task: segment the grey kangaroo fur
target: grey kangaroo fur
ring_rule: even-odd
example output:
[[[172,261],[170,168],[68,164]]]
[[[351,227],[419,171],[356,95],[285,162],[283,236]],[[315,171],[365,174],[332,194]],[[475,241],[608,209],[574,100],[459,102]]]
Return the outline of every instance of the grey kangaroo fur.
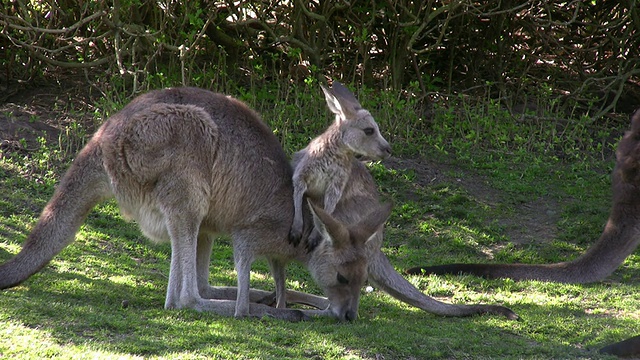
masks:
[[[457,305],[441,303],[423,294],[396,272],[380,249],[382,241],[382,225],[390,210],[390,205],[380,205],[376,186],[366,168],[357,161],[352,162],[351,175],[333,216],[318,208],[313,223],[322,227],[323,240],[313,249],[292,245],[287,239],[294,215],[293,202],[292,170],[277,139],[256,113],[237,100],[226,96],[195,88],[179,88],[154,91],[140,96],[105,122],[79,154],[61,181],[19,253],[0,266],[0,289],[16,286],[41,269],[58,253],[74,240],[75,234],[87,215],[98,202],[115,197],[124,216],[137,220],[143,233],[155,241],[170,241],[172,250],[170,272],[165,307],[210,311],[225,316],[269,316],[292,321],[305,319],[310,315],[331,315],[342,320],[355,319],[360,288],[353,294],[355,284],[362,284],[366,278],[400,300],[439,315],[456,316],[491,313],[518,318],[510,309],[493,305]],[[256,256],[268,257],[275,278],[284,279],[283,264],[290,260],[304,262],[329,299],[277,288],[279,298],[286,294],[289,301],[316,306],[320,311],[303,311],[271,307],[257,302],[269,293],[249,288],[249,271]],[[221,232],[232,234],[235,264],[238,274],[238,288],[209,286],[209,266],[214,234]],[[368,215],[361,209],[373,209]]]
[[[569,283],[589,283],[603,280],[616,270],[625,259],[629,255],[637,248],[640,240],[640,109],[631,115],[631,130],[626,133],[618,145],[616,155],[616,164],[612,174],[612,207],[609,218],[598,241],[582,255],[574,260],[552,264],[452,264],[414,267],[405,271],[409,274],[455,274],[462,273],[491,278],[510,278],[516,280],[532,279],[546,281]]]
[[[294,170],[293,178],[295,215],[290,233],[290,240],[297,245],[302,235],[303,229],[303,217],[302,210],[303,200],[305,196],[320,206],[328,213],[332,214],[341,197],[350,175],[352,159],[357,156],[375,160],[383,159],[391,155],[391,148],[386,140],[381,135],[377,124],[371,114],[362,107],[354,95],[345,86],[334,80],[331,90],[321,85],[328,107],[335,115],[335,121],[319,136],[311,140],[308,146],[294,154],[293,158]],[[311,236],[314,243],[317,236]]]

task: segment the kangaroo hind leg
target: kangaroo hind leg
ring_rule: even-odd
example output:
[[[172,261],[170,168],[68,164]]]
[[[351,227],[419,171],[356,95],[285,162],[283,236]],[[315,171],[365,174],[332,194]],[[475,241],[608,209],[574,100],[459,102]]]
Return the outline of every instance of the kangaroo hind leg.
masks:
[[[197,264],[198,230],[200,224],[197,216],[190,216],[187,211],[167,219],[167,228],[171,241],[171,261],[169,281],[165,304],[165,308],[191,309],[210,312],[229,317],[234,315],[235,306],[236,302],[231,300],[221,300],[203,299],[199,292]]]
[[[209,282],[210,270],[210,260],[214,242],[214,236],[201,233],[198,237],[196,267],[198,288],[200,296],[204,299],[227,300],[236,300],[237,296],[237,287],[221,286],[211,286]],[[262,299],[272,294],[272,292],[252,289],[250,291],[250,301],[256,303]]]
[[[198,303],[201,299],[198,289],[198,283],[196,267],[197,253],[196,249],[197,245],[197,237],[199,224],[180,215],[175,215],[166,219],[167,230],[170,238],[171,246],[171,259],[170,272],[165,305],[166,308],[198,308]]]
[[[202,311],[209,310],[199,293],[198,278],[203,273],[196,270],[199,262],[198,253],[199,239],[203,241],[199,244],[210,252],[211,248],[210,240],[199,235],[200,225],[207,211],[206,202],[202,199],[207,199],[194,179],[176,176],[169,176],[159,179],[154,189],[150,192],[148,197],[155,200],[146,206],[153,206],[157,211],[159,218],[170,241],[171,247],[171,264],[165,304],[165,308],[190,308]],[[141,222],[140,225],[145,232],[144,227],[151,225]],[[159,223],[152,225],[158,228]],[[208,262],[208,257],[202,261]]]

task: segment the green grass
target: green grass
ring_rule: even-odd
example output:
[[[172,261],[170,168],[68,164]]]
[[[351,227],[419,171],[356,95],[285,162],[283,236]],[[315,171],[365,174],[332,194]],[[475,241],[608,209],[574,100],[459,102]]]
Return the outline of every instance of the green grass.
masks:
[[[571,285],[530,281],[486,280],[468,276],[408,277],[420,290],[443,301],[457,303],[487,303],[507,305],[522,317],[518,322],[495,316],[444,318],[415,309],[375,289],[371,294],[363,292],[358,322],[343,324],[326,319],[294,324],[270,319],[236,320],[205,313],[163,309],[171,253],[168,245],[153,245],[144,238],[134,225],[121,220],[115,203],[109,201],[95,208],[72,243],[45,268],[20,286],[0,293],[0,358],[46,358],[279,359],[283,358],[316,359],[450,359],[455,358],[606,359],[594,351],[603,345],[639,334],[640,279],[640,254],[636,251],[611,278],[599,284]],[[384,196],[393,199],[395,207],[387,226],[383,250],[399,271],[411,266],[461,261],[553,262],[578,256],[599,236],[609,212],[609,173],[612,167],[611,146],[599,137],[587,142],[587,129],[575,127],[558,136],[540,124],[521,124],[491,104],[474,110],[468,103],[464,115],[446,107],[436,107],[436,117],[428,122],[420,117],[417,103],[364,89],[361,95],[392,142],[397,155],[412,163],[373,164],[370,168]],[[0,159],[0,263],[15,255],[51,195],[56,182],[71,155],[42,150],[29,155],[11,154]],[[279,85],[271,93],[241,93],[245,100],[260,111],[290,152],[304,145],[308,139],[323,130],[330,118],[318,94],[312,89]],[[211,282],[220,285],[236,285],[229,239],[217,239],[211,265]],[[514,243],[515,228],[535,224],[544,208],[534,204],[550,203],[552,238],[536,236]],[[296,264],[289,267],[288,288],[315,293],[319,291],[306,271]],[[265,262],[253,266],[252,287],[273,289]],[[610,127],[602,137],[620,136],[625,125]],[[113,102],[102,117],[122,106]],[[269,107],[266,96],[283,100]]]

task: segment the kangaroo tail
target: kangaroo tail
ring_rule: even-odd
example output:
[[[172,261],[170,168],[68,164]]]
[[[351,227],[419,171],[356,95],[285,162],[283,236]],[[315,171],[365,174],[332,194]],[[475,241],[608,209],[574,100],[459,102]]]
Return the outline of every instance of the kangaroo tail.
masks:
[[[600,281],[604,279],[616,270],[629,254],[635,250],[640,242],[638,223],[638,219],[628,217],[621,219],[619,215],[620,211],[615,208],[599,240],[581,256],[572,261],[550,264],[452,264],[414,267],[404,271],[408,274],[417,275],[467,274],[489,278],[510,278],[516,280],[537,280],[570,283],[587,283]]]
[[[461,263],[448,264],[429,266],[420,266],[407,269],[405,273],[409,275],[444,275],[448,274],[457,275],[472,275],[490,279],[501,278],[509,278],[515,280],[526,280],[531,279],[562,282],[586,282],[576,278],[571,274],[573,273],[571,263],[545,264],[505,264]]]
[[[377,286],[395,298],[428,312],[438,315],[460,317],[482,314],[493,314],[505,316],[509,319],[515,320],[519,318],[517,314],[511,310],[505,307],[497,305],[485,305],[481,304],[467,305],[460,305],[444,303],[437,300],[426,295],[416,288],[394,269],[388,259],[379,249],[370,260],[369,265],[369,280]]]
[[[17,255],[0,266],[0,289],[16,286],[41,269],[57,254],[65,247],[74,240],[76,232],[92,208],[99,202],[109,197],[111,193],[107,176],[103,168],[100,147],[95,138],[80,152],[62,179],[53,196],[42,212],[37,223],[28,237],[21,250]]]
[[[621,357],[640,356],[640,335],[639,335],[620,342],[609,345],[604,347],[599,350],[600,353],[609,354],[615,355]]]

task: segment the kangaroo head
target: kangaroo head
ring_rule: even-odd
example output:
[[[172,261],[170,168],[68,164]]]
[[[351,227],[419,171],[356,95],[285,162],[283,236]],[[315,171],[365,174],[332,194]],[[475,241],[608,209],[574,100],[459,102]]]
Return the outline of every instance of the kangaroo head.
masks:
[[[616,167],[617,168],[614,172],[614,179],[618,178],[625,183],[636,186],[640,186],[640,108],[631,115],[631,129],[625,133],[618,146],[616,153],[617,160]]]
[[[331,89],[322,86],[326,101],[329,108],[336,116],[336,124],[339,126],[343,143],[354,153],[359,156],[376,160],[387,158],[391,153],[391,149],[389,144],[381,135],[377,124],[371,114],[362,107],[351,91],[335,80]]]
[[[368,276],[368,264],[366,244],[382,226],[390,214],[392,206],[390,203],[381,205],[370,213],[359,223],[347,226],[334,218],[322,209],[309,202],[314,224],[322,236],[322,240],[318,246],[312,250],[309,269],[317,284],[322,288],[330,303],[328,310],[338,319],[350,321],[357,319],[360,291]]]

